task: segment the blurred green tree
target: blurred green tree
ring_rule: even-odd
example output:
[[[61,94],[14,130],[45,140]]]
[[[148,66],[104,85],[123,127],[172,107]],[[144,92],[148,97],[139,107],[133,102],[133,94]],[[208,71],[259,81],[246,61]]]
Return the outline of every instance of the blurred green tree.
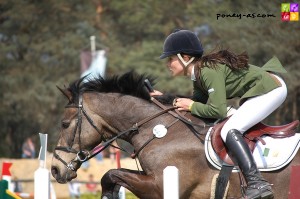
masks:
[[[298,69],[300,62],[300,42],[298,34],[300,29],[299,22],[282,22],[280,18],[280,3],[268,1],[260,2],[247,0],[241,1],[208,0],[204,1],[180,0],[172,0],[161,1],[157,0],[141,1],[128,0],[124,1],[112,0],[99,0],[87,1],[75,0],[71,1],[63,0],[59,1],[51,0],[43,1],[29,0],[23,1],[11,0],[0,3],[0,88],[1,92],[0,99],[1,104],[0,109],[0,135],[8,146],[0,145],[0,156],[11,157],[20,157],[22,142],[27,137],[41,132],[49,134],[49,151],[53,147],[59,132],[60,118],[66,101],[57,89],[55,85],[64,86],[77,79],[80,74],[80,51],[89,48],[89,37],[94,34],[98,42],[107,47],[108,55],[108,74],[118,74],[133,69],[140,73],[151,74],[158,78],[155,88],[164,92],[171,92],[187,95],[191,94],[191,84],[189,78],[180,78],[174,79],[169,75],[164,62],[159,59],[165,37],[176,28],[185,28],[193,30],[197,33],[203,44],[206,53],[220,46],[224,48],[229,48],[237,53],[245,51],[249,53],[251,63],[261,66],[274,55],[277,55],[289,72],[285,77],[290,93],[285,103],[266,121],[277,124],[299,118],[299,81],[300,73]],[[276,17],[265,18],[227,17],[217,18],[217,14],[271,14]],[[38,138],[35,144],[39,146]]]

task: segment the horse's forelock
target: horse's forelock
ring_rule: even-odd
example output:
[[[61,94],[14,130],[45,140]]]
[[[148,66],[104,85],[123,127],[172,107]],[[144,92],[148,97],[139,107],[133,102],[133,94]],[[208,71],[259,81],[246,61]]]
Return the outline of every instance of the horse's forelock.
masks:
[[[77,80],[72,83],[71,83],[67,89],[71,94],[72,98],[71,97],[70,103],[74,103],[74,104],[79,101],[78,100],[79,96],[82,91],[82,83],[85,77],[83,77],[78,80]]]

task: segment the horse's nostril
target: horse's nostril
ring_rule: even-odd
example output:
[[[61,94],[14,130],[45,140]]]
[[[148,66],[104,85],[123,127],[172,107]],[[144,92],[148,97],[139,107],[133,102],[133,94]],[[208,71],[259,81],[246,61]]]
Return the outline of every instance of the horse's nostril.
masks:
[[[52,166],[51,169],[52,176],[56,179],[57,179],[59,172],[58,168],[54,166]]]

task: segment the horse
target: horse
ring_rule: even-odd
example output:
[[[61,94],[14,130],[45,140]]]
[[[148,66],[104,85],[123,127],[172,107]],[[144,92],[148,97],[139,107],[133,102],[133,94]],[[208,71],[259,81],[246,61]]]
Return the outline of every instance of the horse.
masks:
[[[68,98],[68,103],[65,108],[61,122],[60,135],[57,145],[54,150],[51,168],[52,175],[58,183],[66,183],[77,177],[76,171],[80,168],[82,162],[86,161],[93,156],[98,146],[102,143],[101,150],[118,138],[132,144],[135,152],[132,157],[138,159],[142,170],[131,170],[123,168],[108,170],[101,179],[102,193],[101,199],[117,199],[120,186],[125,187],[140,199],[163,199],[163,170],[168,166],[174,166],[178,169],[180,182],[179,195],[180,199],[204,199],[212,197],[211,188],[213,177],[220,173],[206,158],[204,142],[207,131],[217,123],[201,118],[196,118],[189,113],[178,112],[172,105],[164,105],[162,100],[156,100],[162,103],[155,103],[144,84],[145,78],[153,82],[153,78],[144,74],[140,75],[132,71],[121,75],[115,75],[105,78],[100,77],[83,83],[83,77],[63,89],[58,87],[63,94]],[[262,173],[266,180],[273,184],[274,198],[288,198],[291,168],[300,164],[300,152],[298,151],[292,161],[279,170]],[[242,198],[240,175],[236,172],[231,174],[226,198]],[[191,124],[196,124],[197,132]]]

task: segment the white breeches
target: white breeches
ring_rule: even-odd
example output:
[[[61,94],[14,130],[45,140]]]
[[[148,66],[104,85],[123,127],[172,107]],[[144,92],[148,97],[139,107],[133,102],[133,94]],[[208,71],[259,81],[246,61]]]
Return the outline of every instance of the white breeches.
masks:
[[[226,141],[227,134],[230,129],[235,129],[241,132],[242,134],[253,126],[261,121],[271,114],[275,110],[285,101],[287,94],[287,88],[285,83],[279,76],[273,75],[281,82],[281,86],[265,94],[247,99],[230,118],[225,124],[221,131],[221,136],[224,142]]]

